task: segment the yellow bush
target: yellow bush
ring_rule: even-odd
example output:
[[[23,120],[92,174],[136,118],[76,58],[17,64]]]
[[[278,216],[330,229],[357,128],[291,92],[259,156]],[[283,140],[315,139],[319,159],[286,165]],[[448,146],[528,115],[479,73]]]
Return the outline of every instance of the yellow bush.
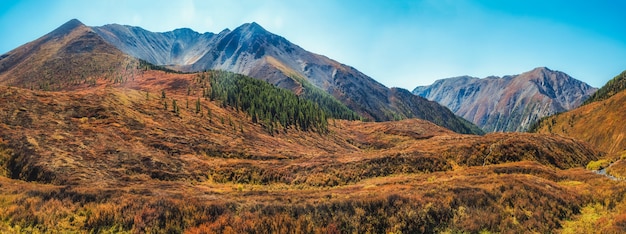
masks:
[[[605,159],[601,159],[601,160],[594,161],[590,161],[587,165],[586,168],[589,170],[600,170],[609,166],[611,162],[610,161]]]

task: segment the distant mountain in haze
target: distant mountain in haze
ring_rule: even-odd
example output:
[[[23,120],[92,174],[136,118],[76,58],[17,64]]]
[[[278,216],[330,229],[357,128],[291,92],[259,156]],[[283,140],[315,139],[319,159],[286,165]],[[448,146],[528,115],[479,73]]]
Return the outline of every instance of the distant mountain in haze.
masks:
[[[518,75],[499,77],[488,77],[482,79],[466,76],[438,80],[434,84],[427,86],[420,86],[414,89],[413,93],[439,103],[449,108],[455,113],[472,122],[488,132],[517,131],[526,131],[535,122],[543,117],[573,109],[580,105],[597,90],[585,83],[575,79],[563,72],[551,70],[545,67],[540,67]]]
[[[189,29],[178,29],[168,32],[156,33],[137,27],[113,24],[92,28],[95,32],[108,42],[125,53],[158,65],[165,65],[173,69],[191,72],[212,69],[224,70],[242,74],[266,81],[280,87],[291,90],[297,94],[316,92],[321,90],[329,94],[365,118],[377,121],[382,121],[407,118],[421,118],[461,133],[482,133],[479,129],[467,121],[455,115],[446,108],[422,98],[412,95],[409,91],[402,89],[390,89],[355,69],[323,56],[309,52],[281,37],[267,31],[256,23],[247,23],[231,31],[227,29],[217,34],[211,33],[201,34]]]

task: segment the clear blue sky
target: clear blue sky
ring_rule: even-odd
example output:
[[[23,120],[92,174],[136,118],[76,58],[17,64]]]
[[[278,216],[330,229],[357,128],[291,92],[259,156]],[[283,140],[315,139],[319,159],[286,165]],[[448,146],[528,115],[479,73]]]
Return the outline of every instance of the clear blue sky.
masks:
[[[542,66],[565,72],[596,87],[600,86],[626,68],[626,0],[567,1],[533,0],[516,1],[484,0],[416,0],[412,1],[370,0],[234,0],[215,1],[185,0],[178,1],[87,0],[24,1],[0,0],[0,54],[42,36],[74,17],[91,27],[112,23],[139,26],[152,31],[169,31],[176,28],[187,27],[199,32],[219,32],[225,28],[232,29],[244,23],[255,21],[271,32],[278,34],[309,51],[325,55],[340,62],[354,67],[386,85],[412,89],[416,86],[430,84],[436,79],[464,75],[478,76],[518,74]]]

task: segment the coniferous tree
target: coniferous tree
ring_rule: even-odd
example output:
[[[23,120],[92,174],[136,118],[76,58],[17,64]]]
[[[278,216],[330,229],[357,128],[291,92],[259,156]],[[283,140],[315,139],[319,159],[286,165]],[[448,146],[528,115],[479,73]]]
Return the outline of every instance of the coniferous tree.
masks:
[[[174,98],[173,102],[172,100],[173,112],[176,113],[174,114],[178,116],[179,114],[179,107],[177,106],[177,102]]]
[[[200,98],[197,98],[196,103],[196,113],[200,113],[201,111],[201,109]]]
[[[234,73],[219,71],[209,71],[207,77],[207,81],[211,84],[203,94],[212,100],[218,100],[221,107],[230,107],[235,110],[247,113],[253,123],[260,123],[269,133],[273,133],[278,127],[285,131],[292,128],[308,131],[327,132],[327,118],[334,116],[343,116],[348,119],[354,118],[356,115],[348,109],[342,109],[337,106],[343,105],[328,95],[325,97],[319,97],[320,100],[333,100],[338,104],[335,106],[327,104],[332,107],[321,108],[318,103],[312,101],[307,98],[300,97],[288,90],[278,88],[266,82]],[[328,111],[335,111],[338,110],[335,114],[329,114]],[[320,104],[325,102],[319,101]]]

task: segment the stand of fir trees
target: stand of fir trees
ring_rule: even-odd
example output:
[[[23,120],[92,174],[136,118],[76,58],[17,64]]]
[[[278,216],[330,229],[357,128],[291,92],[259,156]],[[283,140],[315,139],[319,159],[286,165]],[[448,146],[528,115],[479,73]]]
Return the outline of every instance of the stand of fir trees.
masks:
[[[289,90],[278,88],[266,82],[242,75],[230,72],[222,71],[207,71],[198,75],[197,81],[203,88],[203,95],[213,100],[221,101],[221,105],[224,107],[228,106],[248,114],[253,122],[262,124],[268,132],[272,133],[278,130],[285,130],[293,128],[305,131],[314,131],[322,133],[327,132],[327,127],[328,123],[327,118],[336,116],[348,119],[355,119],[359,117],[347,108],[342,108],[318,94],[318,101],[321,100],[326,103],[332,103],[325,108],[321,108],[317,103],[304,97],[300,97]]]

